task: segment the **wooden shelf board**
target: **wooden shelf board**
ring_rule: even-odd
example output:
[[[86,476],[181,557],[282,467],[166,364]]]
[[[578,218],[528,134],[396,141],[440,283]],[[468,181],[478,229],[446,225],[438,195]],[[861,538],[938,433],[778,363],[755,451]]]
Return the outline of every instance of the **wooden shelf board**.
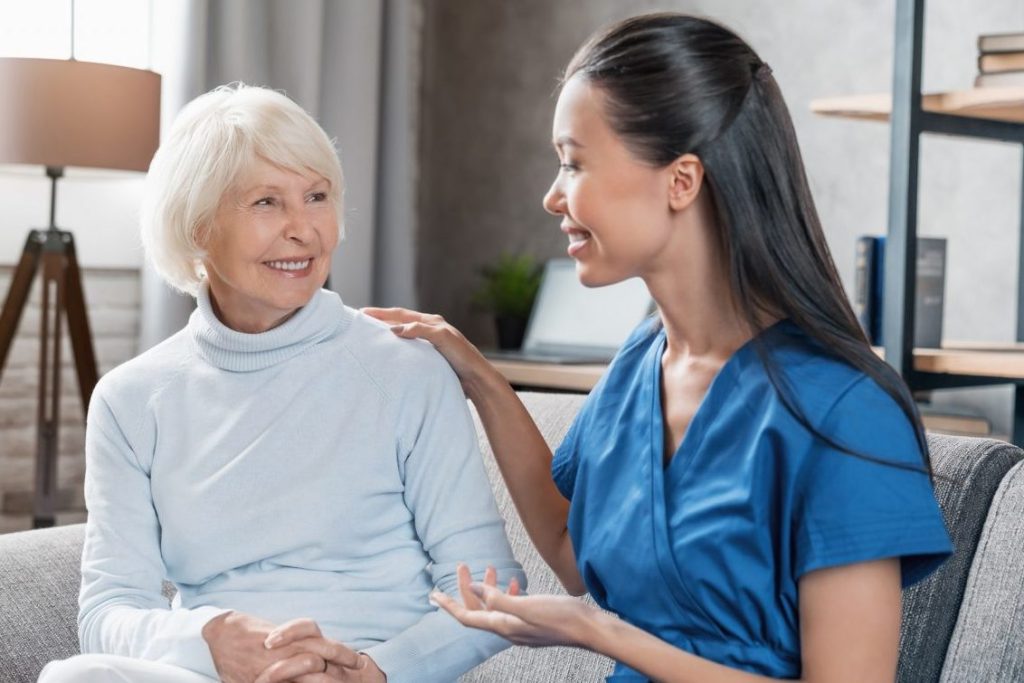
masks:
[[[953,350],[990,351],[997,351],[1002,352],[1009,351],[1020,352],[1024,353],[1024,342],[989,342],[979,341],[951,340],[942,342],[942,349]]]
[[[980,343],[970,343],[972,348],[943,348],[939,349],[921,348],[914,349],[914,369],[924,372],[999,378],[1005,378],[1009,380],[1024,379],[1024,348],[1017,344],[1004,344],[984,345]],[[872,347],[880,357],[884,358],[884,350],[880,347]]]
[[[1024,379],[1024,352],[1008,350],[966,350],[944,349],[914,349],[914,366],[916,370],[926,372],[993,377],[1005,377],[1009,379]]]
[[[1014,122],[1024,122],[1024,87],[1020,86],[980,88],[922,95],[922,108],[927,111],[965,116]],[[879,121],[888,121],[891,110],[891,93],[875,93],[870,94],[817,99],[810,103],[811,110],[819,115]]]

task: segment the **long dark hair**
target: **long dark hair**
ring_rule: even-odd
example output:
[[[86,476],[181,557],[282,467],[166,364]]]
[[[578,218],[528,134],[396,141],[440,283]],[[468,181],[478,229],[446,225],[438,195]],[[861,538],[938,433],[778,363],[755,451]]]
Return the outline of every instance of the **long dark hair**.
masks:
[[[851,308],[832,259],[810,191],[791,118],[771,70],[746,43],[733,32],[709,20],[669,12],[632,17],[597,34],[579,49],[567,68],[563,82],[577,75],[604,92],[607,120],[636,158],[659,168],[687,153],[694,153],[703,163],[707,185],[717,218],[719,246],[726,262],[737,309],[755,334],[755,346],[771,382],[787,409],[810,432],[838,450],[876,462],[931,473],[927,442],[915,402],[900,376],[874,354]],[[869,376],[896,401],[914,427],[924,466],[914,467],[848,448],[817,429],[797,406],[784,377],[759,338],[767,316],[788,317],[823,350]]]

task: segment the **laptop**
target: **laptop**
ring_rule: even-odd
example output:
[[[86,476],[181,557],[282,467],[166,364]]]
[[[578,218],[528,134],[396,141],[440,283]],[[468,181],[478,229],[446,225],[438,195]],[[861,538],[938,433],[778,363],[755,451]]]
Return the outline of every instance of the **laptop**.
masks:
[[[653,301],[643,281],[637,278],[598,288],[588,288],[578,281],[574,260],[569,258],[550,259],[545,265],[536,300],[530,315],[521,349],[513,351],[484,351],[489,359],[574,364],[608,363],[630,334],[654,308]]]

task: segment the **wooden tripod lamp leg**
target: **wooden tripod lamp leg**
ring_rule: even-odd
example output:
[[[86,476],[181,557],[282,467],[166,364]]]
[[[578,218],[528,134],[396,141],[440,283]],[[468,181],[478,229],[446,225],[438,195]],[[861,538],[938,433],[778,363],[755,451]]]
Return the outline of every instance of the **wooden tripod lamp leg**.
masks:
[[[65,261],[66,267],[64,275],[65,289],[65,299],[68,329],[77,375],[83,410],[83,414],[87,413],[92,392],[98,380],[97,366],[84,296],[80,271],[77,260],[73,237],[70,232],[65,232]]]
[[[42,248],[46,238],[42,231],[32,230],[27,237],[20,259],[14,271],[6,299],[0,317],[0,379],[2,376],[13,340],[27,303],[32,283],[39,268]],[[34,496],[33,507],[37,505]],[[39,490],[37,485],[35,491]]]
[[[7,296],[0,317],[0,378],[3,372],[11,345],[26,305],[33,279],[38,269],[42,244],[38,234],[42,231],[33,230],[29,234],[18,263],[13,273]]]
[[[61,318],[66,314],[84,414],[87,414],[90,398],[98,378],[96,363],[86,310],[79,268],[72,233],[65,231],[52,230],[47,233],[47,243],[43,250],[43,314],[41,324],[41,344],[40,367],[36,482],[33,510],[35,527],[53,526],[55,520],[61,391]]]
[[[31,231],[16,269],[0,317],[0,379],[17,329],[27,303],[33,279],[42,266],[42,280],[36,462],[33,502],[33,524],[36,528],[52,526],[55,520],[61,385],[61,317],[66,315],[84,413],[88,411],[88,405],[98,377],[97,368],[73,237],[70,232],[53,229]]]
[[[33,500],[33,524],[35,528],[54,526],[56,505],[61,363],[61,319],[64,295],[65,256],[61,251],[51,249],[48,244],[42,255],[42,300],[40,330],[40,356],[37,417],[37,445],[35,479],[35,494]],[[55,235],[50,238],[60,239]]]

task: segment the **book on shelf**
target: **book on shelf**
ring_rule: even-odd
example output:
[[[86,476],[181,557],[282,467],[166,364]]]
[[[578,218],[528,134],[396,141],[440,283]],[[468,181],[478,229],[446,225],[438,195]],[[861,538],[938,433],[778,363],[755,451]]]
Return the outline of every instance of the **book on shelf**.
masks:
[[[856,242],[855,282],[853,307],[856,315],[870,342],[877,346],[881,337],[881,299],[884,283],[882,261],[882,251],[884,247],[884,237],[862,236]]]
[[[1024,32],[1014,32],[1012,33],[984,34],[979,36],[978,41],[978,47],[979,53],[986,54],[1024,51]]]
[[[1024,52],[1010,52],[1008,53],[982,54],[978,56],[978,69],[981,74],[992,74],[1010,72],[1024,70]]]
[[[925,429],[929,431],[962,436],[988,436],[992,433],[991,422],[985,417],[969,411],[953,407],[944,406],[940,407],[927,404],[918,404],[919,409]]]
[[[975,88],[1024,87],[1024,70],[997,73],[979,74],[976,78],[974,84]]]
[[[946,240],[942,238],[917,238],[914,347],[937,348],[941,346],[946,258]],[[863,236],[857,241],[854,298],[854,310],[871,344],[878,346],[883,345],[885,236]]]

